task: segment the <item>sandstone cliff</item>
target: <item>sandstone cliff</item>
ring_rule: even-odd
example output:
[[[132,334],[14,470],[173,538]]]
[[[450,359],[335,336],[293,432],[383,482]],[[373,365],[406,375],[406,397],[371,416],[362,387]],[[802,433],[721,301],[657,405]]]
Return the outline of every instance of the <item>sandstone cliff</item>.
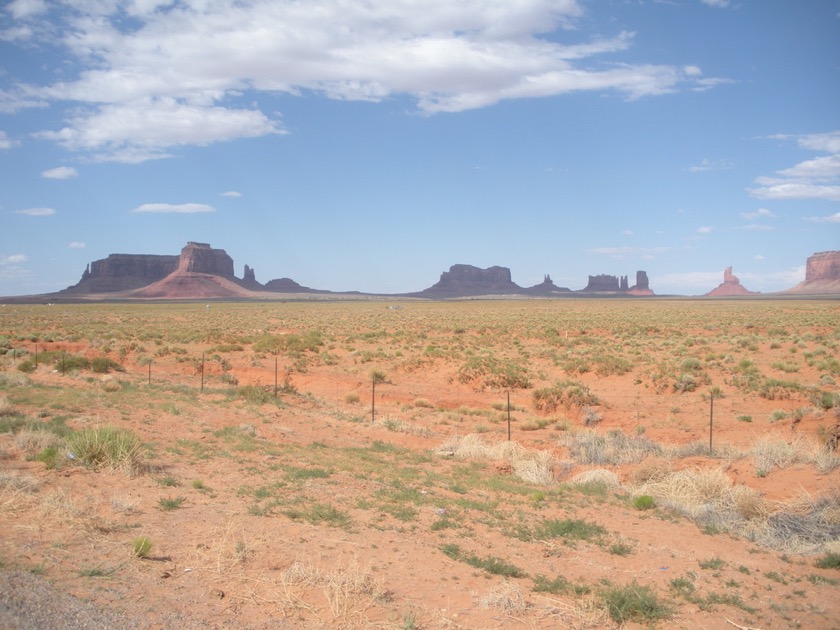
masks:
[[[512,282],[510,269],[503,267],[494,266],[484,269],[469,265],[457,264],[452,266],[448,272],[442,272],[439,282],[415,295],[426,297],[450,297],[515,294],[522,292],[522,288]]]
[[[724,281],[713,290],[705,294],[705,296],[712,297],[720,297],[746,295],[754,295],[758,293],[746,289],[740,282],[739,278],[732,273],[732,267],[727,267],[724,271]]]
[[[796,286],[781,293],[812,295],[840,294],[840,251],[826,251],[813,254],[807,259],[805,280]]]
[[[94,261],[86,268],[79,283],[67,288],[63,292],[76,293],[104,293],[125,291],[142,287],[162,279],[177,269],[179,262],[179,256],[165,255],[110,254],[107,258]]]
[[[588,285],[579,293],[595,293],[624,294],[638,296],[650,296],[654,295],[653,291],[649,288],[649,281],[646,272],[639,270],[636,275],[636,284],[630,287],[629,284],[628,276],[617,276],[602,274],[588,277]]]

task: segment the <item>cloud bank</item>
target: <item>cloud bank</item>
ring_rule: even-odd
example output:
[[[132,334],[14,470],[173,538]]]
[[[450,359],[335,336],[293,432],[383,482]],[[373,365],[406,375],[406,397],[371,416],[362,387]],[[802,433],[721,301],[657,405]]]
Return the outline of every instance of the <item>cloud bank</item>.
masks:
[[[277,95],[319,95],[330,99],[376,101],[408,96],[420,114],[428,115],[487,107],[504,100],[547,97],[583,91],[613,92],[629,100],[660,95],[684,89],[708,89],[722,80],[704,76],[698,66],[624,62],[620,54],[633,46],[634,33],[620,32],[583,40],[574,26],[585,15],[579,0],[464,0],[460,2],[400,0],[377,4],[358,0],[252,0],[234,3],[199,0],[82,0],[59,7],[36,0],[15,0],[4,9],[13,24],[0,32],[0,38],[35,45],[48,42],[63,47],[76,70],[50,85],[14,84],[0,94],[0,106],[6,111],[54,103],[74,104],[61,129],[42,130],[38,135],[70,150],[87,153],[91,159],[128,162],[170,157],[174,148],[286,133],[276,114],[266,115],[260,102]]]

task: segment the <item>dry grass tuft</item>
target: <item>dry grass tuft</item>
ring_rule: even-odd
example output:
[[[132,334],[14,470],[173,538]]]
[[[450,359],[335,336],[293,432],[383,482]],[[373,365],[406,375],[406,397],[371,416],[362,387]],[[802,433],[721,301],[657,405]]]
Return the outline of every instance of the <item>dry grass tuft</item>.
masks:
[[[15,445],[19,450],[28,455],[34,453],[38,453],[47,448],[58,447],[63,442],[60,438],[54,434],[46,431],[26,429],[23,429],[15,435]]]
[[[481,598],[479,603],[483,607],[498,610],[510,616],[515,616],[523,614],[528,610],[529,606],[522,594],[520,587],[517,583],[506,580],[491,588],[486,595]]]
[[[555,470],[563,469],[563,464],[551,451],[543,450],[531,450],[514,441],[505,441],[492,444],[487,443],[478,434],[471,434],[461,437],[453,438],[438,448],[437,453],[460,458],[468,458],[483,459],[495,461],[507,461],[516,475],[525,482],[543,485],[551,484],[555,479]]]
[[[573,485],[601,485],[607,488],[615,488],[621,485],[620,479],[616,473],[605,469],[594,469],[582,472],[572,477],[568,482]]]
[[[604,435],[592,431],[564,434],[560,440],[561,444],[567,447],[572,457],[581,464],[610,465],[620,465],[640,462],[651,455],[659,455],[664,450],[658,445],[645,436],[630,436],[618,430],[613,430]]]

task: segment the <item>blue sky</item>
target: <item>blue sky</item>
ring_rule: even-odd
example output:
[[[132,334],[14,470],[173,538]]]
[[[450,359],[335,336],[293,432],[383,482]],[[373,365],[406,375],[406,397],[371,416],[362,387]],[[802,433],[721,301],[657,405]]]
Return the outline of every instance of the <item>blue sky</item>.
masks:
[[[313,288],[389,293],[422,290],[455,263],[509,266],[514,282],[531,287],[549,273],[557,285],[583,289],[590,274],[630,275],[645,269],[656,293],[703,294],[719,284],[728,265],[752,291],[780,291],[802,281],[808,255],[840,247],[840,0],[389,0],[239,0],[17,0],[0,2],[0,296],[56,291],[77,282],[87,263],[114,253],[177,254],[187,241],[206,242],[231,254],[239,277],[247,263],[261,282],[286,276]]]

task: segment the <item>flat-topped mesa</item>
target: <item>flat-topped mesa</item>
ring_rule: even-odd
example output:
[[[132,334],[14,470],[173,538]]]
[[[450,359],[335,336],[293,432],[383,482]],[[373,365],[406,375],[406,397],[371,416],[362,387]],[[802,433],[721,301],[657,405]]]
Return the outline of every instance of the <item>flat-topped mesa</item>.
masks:
[[[812,294],[840,294],[840,251],[825,251],[816,253],[808,258],[806,264],[806,275],[805,280],[795,287],[783,292],[787,293]]]
[[[522,292],[522,288],[512,282],[510,268],[495,266],[484,269],[469,265],[457,264],[450,267],[450,270],[441,274],[440,279],[437,283],[421,292],[422,295],[459,296],[494,295],[514,294]]]
[[[724,270],[724,279],[723,283],[705,295],[713,297],[726,296],[753,295],[757,293],[746,289],[740,282],[739,278],[733,274],[731,265]]]
[[[94,261],[87,266],[80,281],[75,285],[69,287],[63,292],[78,293],[105,293],[126,291],[142,287],[162,279],[177,269],[179,264],[179,256],[165,255],[110,254],[107,258]]]
[[[813,254],[807,259],[806,268],[806,277],[805,282],[812,282],[820,280],[825,280],[836,281],[840,280],[840,251],[826,251]]]
[[[218,275],[230,278],[234,277],[233,259],[222,249],[213,249],[208,243],[188,242],[186,246],[181,250],[178,271],[189,273],[203,273],[213,275]]]
[[[588,275],[588,284],[581,292],[607,292],[616,293],[621,290],[619,279],[617,276],[604,274],[594,275]]]

